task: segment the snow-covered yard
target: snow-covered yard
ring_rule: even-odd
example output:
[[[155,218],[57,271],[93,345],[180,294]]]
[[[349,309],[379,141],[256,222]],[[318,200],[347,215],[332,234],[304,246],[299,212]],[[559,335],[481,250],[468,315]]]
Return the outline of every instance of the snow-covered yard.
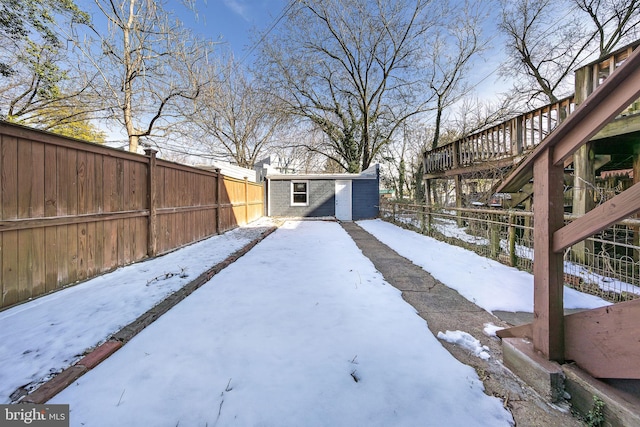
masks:
[[[271,220],[265,218],[251,224],[205,240],[158,258],[121,268],[113,272],[4,311],[0,312],[0,403],[9,403],[11,392],[24,385],[41,382],[77,361],[86,350],[101,343],[113,334],[206,270],[253,240],[273,225]]]
[[[338,223],[321,221],[290,221],[139,334],[118,351],[49,402],[71,404],[71,425],[173,426],[254,425],[294,426],[415,425],[487,426],[510,425],[513,421],[498,399],[483,394],[483,386],[475,371],[452,357],[395,288],[389,286]],[[39,380],[72,364],[86,349],[94,346],[166,296],[259,234],[270,223],[267,219],[150,261],[133,265],[85,283],[0,313],[0,401],[6,402],[15,388]],[[532,281],[531,275],[378,220],[358,223],[400,253],[487,310],[531,311]],[[569,292],[565,296],[566,306],[586,308],[607,304],[596,297]],[[164,274],[183,271],[190,277],[175,276],[164,278]]]
[[[490,312],[497,311],[515,311],[533,312],[533,275],[490,259],[482,257],[473,252],[402,228],[381,220],[370,220],[357,223],[383,243],[428,272],[435,278],[449,287],[454,289],[470,301]],[[595,308],[611,304],[598,297],[580,292],[564,286],[564,307],[568,309]]]

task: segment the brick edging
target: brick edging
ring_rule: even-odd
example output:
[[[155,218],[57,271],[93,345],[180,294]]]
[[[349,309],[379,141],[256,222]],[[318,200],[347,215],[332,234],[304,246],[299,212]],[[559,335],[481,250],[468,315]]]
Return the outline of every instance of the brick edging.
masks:
[[[275,231],[278,227],[274,226],[261,233],[258,237],[240,249],[234,252],[222,261],[207,270],[183,287],[173,293],[129,324],[111,336],[107,341],[93,349],[77,362],[62,371],[27,395],[23,388],[17,390],[14,394],[20,394],[24,397],[12,403],[44,404],[80,377],[103,361],[129,341],[136,335],[185,298],[207,282],[214,276],[244,255],[260,242]]]

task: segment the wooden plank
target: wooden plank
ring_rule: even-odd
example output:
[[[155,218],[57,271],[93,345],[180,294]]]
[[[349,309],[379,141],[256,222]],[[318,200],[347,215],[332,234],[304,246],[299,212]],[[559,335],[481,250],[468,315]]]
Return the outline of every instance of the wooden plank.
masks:
[[[95,155],[90,153],[89,152],[84,160],[85,164],[84,184],[85,188],[83,200],[83,209],[80,210],[80,214],[92,214],[97,212],[96,205],[96,185],[95,162]]]
[[[122,166],[122,192],[120,193],[122,196],[122,204],[119,210],[128,210],[131,205],[131,171],[130,162],[123,161]],[[133,238],[131,226],[131,221],[127,219],[122,222],[122,261],[125,265],[131,263],[132,259],[132,242]]]
[[[36,218],[44,216],[44,144],[20,139],[18,141],[19,148],[23,153],[23,157],[19,158],[18,169],[29,174],[20,173],[19,180],[20,193],[24,196],[23,200],[27,205],[22,208],[24,214],[29,218]],[[44,231],[41,227],[19,232],[19,297],[21,301],[46,292],[44,275],[45,271]]]
[[[33,280],[32,267],[33,269],[33,252],[32,248],[33,240],[33,230],[22,230],[18,232],[18,266],[18,298],[20,302],[26,300],[32,296],[31,287]]]
[[[640,300],[634,300],[566,316],[565,323],[566,332],[565,337],[566,359],[575,361],[577,365],[597,378],[611,378],[640,379]]]
[[[58,252],[59,254],[57,235],[57,227],[48,227],[44,229],[45,231],[45,245],[46,249],[45,254],[45,291],[48,292],[56,289],[58,282]]]
[[[104,241],[103,246],[103,271],[108,271],[116,267],[117,263],[117,232],[114,228],[118,221],[108,220],[103,221],[103,237]],[[104,211],[111,213],[118,210],[114,207],[116,198],[113,193],[115,192],[116,172],[116,159],[103,157],[103,190],[104,202],[103,200]]]
[[[87,168],[87,161],[88,163],[87,153],[83,151],[78,151],[76,157],[76,167],[77,197],[77,215],[87,214],[88,210],[87,207],[89,194],[93,190],[88,187],[87,176],[89,172]],[[87,272],[87,260],[88,256],[87,235],[87,227],[86,223],[76,224],[75,230],[77,230],[77,252],[75,262],[77,280],[84,280],[88,277]]]
[[[125,231],[124,230],[124,226],[125,220],[116,220],[115,233],[116,265],[121,266],[125,264],[124,236]]]
[[[68,149],[61,147],[56,148],[56,168],[57,172],[56,187],[57,198],[56,209],[56,214],[59,216],[63,216],[68,214],[68,194],[69,190],[68,183],[68,175],[66,171],[68,170]]]
[[[136,251],[135,256],[137,261],[145,258],[148,256],[147,249],[148,235],[148,231],[147,227],[148,219],[146,218],[136,218],[135,220],[137,224],[136,231]]]
[[[57,262],[58,263],[57,270],[57,279],[56,288],[59,288],[69,283],[69,272],[70,255],[68,249],[68,238],[67,225],[56,227],[56,238],[58,251]]]
[[[75,225],[77,232],[77,253],[76,260],[75,264],[77,269],[77,280],[83,280],[87,279],[88,275],[87,268],[89,248],[88,245],[88,229],[86,223],[82,223]]]
[[[87,277],[92,277],[99,273],[99,268],[96,263],[96,250],[99,245],[96,239],[96,234],[97,224],[94,222],[86,224],[86,259],[85,263],[86,273]]]
[[[32,160],[32,188],[30,206],[30,217],[35,218],[43,217],[45,212],[45,162],[45,148],[44,144],[38,143],[33,143],[31,152]]]
[[[552,160],[553,156],[552,149],[548,148],[538,156],[534,164],[534,227],[534,302],[533,345],[535,349],[551,360],[562,362],[564,357],[563,298],[563,256],[552,251],[552,234],[563,225],[563,167],[553,165]]]
[[[45,227],[76,224],[86,223],[118,219],[125,219],[141,217],[141,216],[148,217],[148,210],[139,210],[137,211],[124,211],[113,213],[108,213],[80,215],[72,216],[73,215],[14,220],[0,221],[0,231],[17,230],[40,227]],[[202,207],[184,208],[182,209],[202,209]]]
[[[118,249],[117,245],[118,239],[117,232],[118,234],[118,221],[116,220],[104,222],[104,236],[105,240],[104,249],[104,264],[107,271],[112,269],[118,266]]]
[[[16,138],[4,136],[2,139],[2,151],[1,155],[2,169],[2,183],[1,188],[2,194],[1,219],[14,219],[18,218],[18,172],[17,168],[18,156],[18,147]]]
[[[561,164],[581,145],[586,142],[640,95],[640,50],[636,50],[615,73],[611,74],[584,102],[557,127],[552,134],[529,155],[497,188],[496,192],[516,192],[529,181],[534,160],[548,147],[559,145],[554,151],[554,164]]]
[[[33,187],[34,185],[32,179],[32,164],[31,149],[32,145],[31,141],[20,139],[17,141],[18,157],[18,165],[21,166],[17,168],[18,176],[18,218],[30,218],[30,207],[32,196]]]
[[[67,248],[66,248],[68,255],[68,283],[73,283],[79,280],[79,270],[78,259],[79,255],[78,251],[79,237],[78,224],[72,224],[67,226]]]
[[[2,306],[5,307],[16,303],[20,301],[19,296],[18,260],[18,231],[2,232],[2,242],[3,246],[2,255],[2,275],[3,283]]]
[[[103,165],[104,160],[104,156],[95,155],[93,164],[94,172],[94,185],[93,200],[94,212],[100,213],[105,211],[104,178]]]
[[[628,62],[630,66],[634,65],[639,68],[633,72],[623,73],[624,79],[616,78],[617,86],[611,87],[608,81],[619,73],[612,74],[598,89],[602,88],[605,95],[596,97],[599,93],[595,93],[583,102],[582,107],[586,110],[582,119],[582,125],[573,127],[566,132],[562,139],[556,142],[554,162],[559,163],[567,159],[584,143],[594,136],[628,106],[640,96],[640,56],[635,54],[636,59],[630,58]],[[626,61],[618,70],[625,71],[627,63]]]
[[[147,232],[147,255],[154,258],[158,252],[158,193],[157,189],[158,185],[158,179],[161,179],[156,161],[156,152],[153,150],[148,150],[149,160],[147,175],[147,209],[149,209],[149,216]]]
[[[46,293],[46,270],[45,261],[46,257],[45,234],[45,228],[34,228],[32,232],[31,255],[33,260],[32,263],[32,281],[30,284],[31,292],[32,296],[37,296]]]
[[[578,242],[639,211],[640,211],[640,182],[627,189],[613,198],[591,210],[586,214],[560,229],[554,233],[553,242],[553,252],[560,252]]]
[[[87,214],[87,202],[88,194],[91,190],[87,188],[87,153],[82,151],[77,153],[77,172],[76,176],[77,186],[77,214]]]
[[[500,338],[525,338],[531,340],[533,335],[532,334],[532,325],[533,324],[530,323],[521,325],[496,331],[496,335]]]
[[[96,270],[96,273],[100,273],[107,270],[105,258],[105,254],[106,250],[105,247],[106,243],[105,232],[105,221],[101,221],[96,223],[95,224],[95,245],[94,254]]]
[[[0,187],[2,206],[0,206],[0,219],[14,219],[18,217],[18,173],[17,169],[18,153],[17,141],[16,137],[2,136],[0,150],[0,174],[1,183]],[[2,247],[0,263],[2,286],[2,306],[5,307],[17,303],[19,299],[18,276],[18,231],[2,232]]]
[[[45,208],[44,215],[48,217],[57,216],[57,200],[58,196],[57,189],[58,174],[57,161],[57,151],[55,146],[47,145],[45,148],[44,179],[44,186]]]

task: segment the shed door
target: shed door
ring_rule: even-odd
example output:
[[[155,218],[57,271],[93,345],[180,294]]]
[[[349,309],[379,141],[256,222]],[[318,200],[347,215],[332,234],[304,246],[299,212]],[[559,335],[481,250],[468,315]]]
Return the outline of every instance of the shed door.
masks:
[[[344,221],[352,221],[352,180],[336,180],[335,185],[335,213],[336,219]]]

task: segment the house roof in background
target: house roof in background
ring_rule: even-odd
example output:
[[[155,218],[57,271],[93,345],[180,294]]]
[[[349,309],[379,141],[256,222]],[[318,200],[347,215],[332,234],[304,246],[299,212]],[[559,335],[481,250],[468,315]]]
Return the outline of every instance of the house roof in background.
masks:
[[[377,179],[379,167],[378,164],[374,164],[367,169],[357,174],[353,173],[329,174],[269,174],[265,177],[269,180],[348,180],[371,179]]]

